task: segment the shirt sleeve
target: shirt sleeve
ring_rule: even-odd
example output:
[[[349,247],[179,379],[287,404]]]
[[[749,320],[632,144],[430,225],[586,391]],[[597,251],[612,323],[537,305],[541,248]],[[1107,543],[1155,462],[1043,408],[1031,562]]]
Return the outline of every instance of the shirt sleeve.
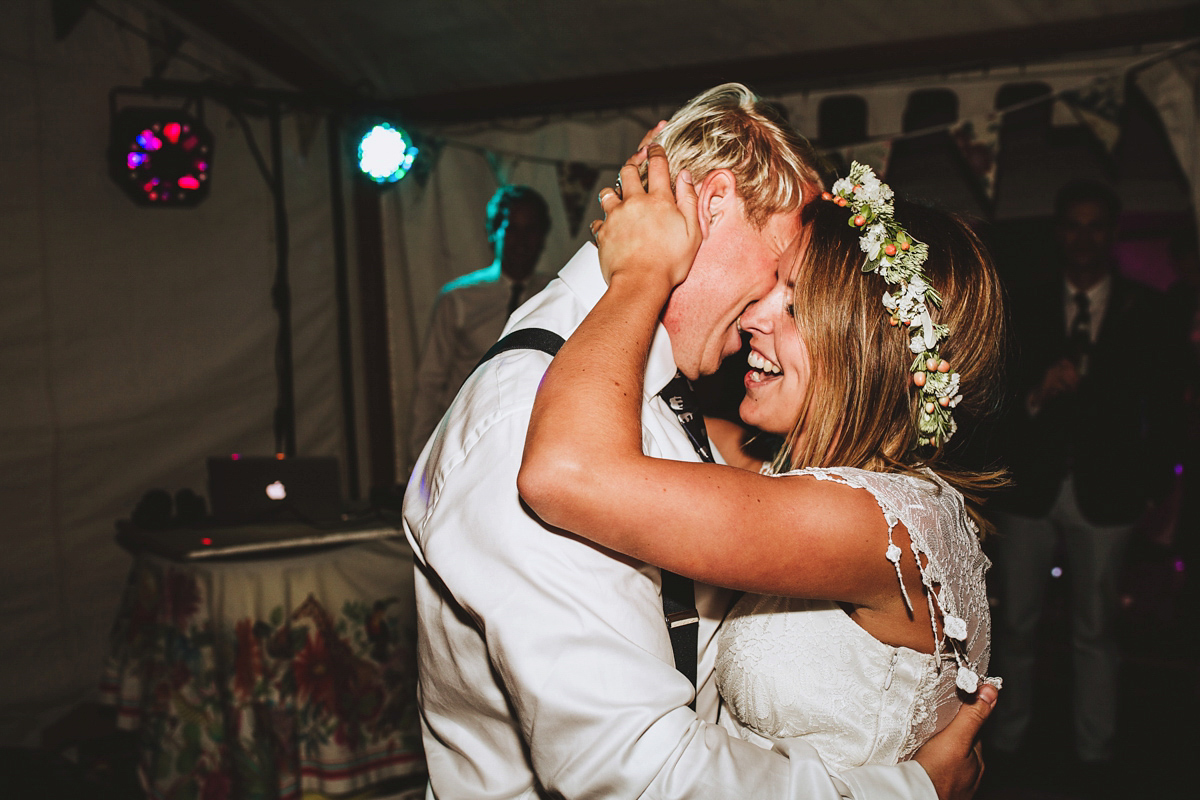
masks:
[[[421,539],[424,559],[483,635],[492,669],[506,693],[543,792],[564,798],[613,797],[677,799],[742,797],[829,800],[836,798],[936,798],[932,786],[919,765],[876,768],[870,773],[831,776],[814,749],[802,741],[784,742],[771,751],[730,736],[722,727],[702,721],[688,707],[694,689],[674,668],[669,639],[662,616],[656,569],[607,552],[566,533],[545,528],[520,505],[515,484],[529,408],[508,412],[494,410],[497,420],[466,436],[467,453],[435,474]]]
[[[443,404],[452,363],[455,338],[459,324],[454,295],[444,291],[437,298],[433,311],[430,326],[414,378],[414,390],[409,437],[409,464],[414,463],[446,410]]]

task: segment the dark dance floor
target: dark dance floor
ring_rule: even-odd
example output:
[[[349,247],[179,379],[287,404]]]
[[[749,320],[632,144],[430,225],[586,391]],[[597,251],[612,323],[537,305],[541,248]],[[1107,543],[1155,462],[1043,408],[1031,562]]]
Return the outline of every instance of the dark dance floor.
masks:
[[[1082,775],[1072,760],[1072,736],[1070,723],[1071,677],[1065,576],[1052,584],[1044,617],[1034,723],[1028,746],[1014,765],[991,762],[976,800],[1090,800],[1094,798],[1167,799],[1200,797],[1200,736],[1197,732],[1200,718],[1200,629],[1194,600],[1185,597],[1185,576],[1175,553],[1143,543],[1135,543],[1129,555],[1120,630],[1123,657],[1121,681],[1118,757],[1110,775]],[[130,734],[116,734],[100,708],[78,715],[78,737],[65,730],[65,738],[79,742],[64,754],[0,748],[0,797],[76,800],[142,800],[134,774],[135,742]]]
[[[1185,565],[1174,552],[1136,540],[1128,556],[1120,624],[1122,658],[1117,755],[1109,775],[1089,774],[1073,763],[1071,712],[1072,682],[1066,576],[1052,584],[1043,620],[1034,717],[1030,739],[1014,764],[990,762],[977,800],[1063,800],[1081,798],[1200,798],[1200,727],[1200,660],[1197,655],[1200,632],[1194,600],[1185,596]],[[1200,564],[1187,564],[1196,571]]]

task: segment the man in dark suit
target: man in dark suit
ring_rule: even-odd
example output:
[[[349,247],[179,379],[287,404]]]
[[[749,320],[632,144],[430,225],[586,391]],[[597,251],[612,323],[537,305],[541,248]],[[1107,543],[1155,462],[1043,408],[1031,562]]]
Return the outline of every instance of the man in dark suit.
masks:
[[[1006,449],[1015,484],[996,514],[1005,593],[995,671],[1004,678],[1004,703],[998,708],[992,734],[997,756],[1015,753],[1022,744],[1030,720],[1037,627],[1057,545],[1063,541],[1070,592],[1074,686],[1074,741],[1077,757],[1086,767],[1112,764],[1119,658],[1114,634],[1118,578],[1130,532],[1147,507],[1170,488],[1173,464],[1171,443],[1178,433],[1175,346],[1161,295],[1118,274],[1112,255],[1119,205],[1116,195],[1102,184],[1082,180],[1065,186],[1056,199],[1057,268],[1048,270],[1048,281],[1014,302],[1013,322],[1020,348],[1013,376],[1015,392]]]

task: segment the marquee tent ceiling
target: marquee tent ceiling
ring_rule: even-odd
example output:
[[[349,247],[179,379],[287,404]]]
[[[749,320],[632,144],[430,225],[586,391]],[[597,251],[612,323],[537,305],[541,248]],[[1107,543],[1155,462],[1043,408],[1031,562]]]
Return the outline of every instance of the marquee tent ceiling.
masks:
[[[651,101],[677,102],[704,86],[727,80],[743,80],[761,91],[804,89],[852,79],[861,81],[911,72],[1007,64],[1200,36],[1200,3],[1179,0],[701,0],[238,0],[154,0],[183,21],[228,44],[298,87],[347,90],[398,105],[415,122],[455,121],[611,107]]]

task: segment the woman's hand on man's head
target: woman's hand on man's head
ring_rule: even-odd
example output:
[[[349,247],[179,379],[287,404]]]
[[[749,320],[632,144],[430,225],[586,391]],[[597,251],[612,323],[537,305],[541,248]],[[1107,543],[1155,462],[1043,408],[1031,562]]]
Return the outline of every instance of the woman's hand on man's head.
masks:
[[[626,274],[640,280],[665,281],[672,287],[682,282],[686,277],[701,241],[696,209],[697,195],[687,170],[680,171],[673,192],[667,155],[660,145],[653,143],[641,149],[628,160],[620,172],[621,193],[607,188],[600,193],[600,201],[606,217],[602,223],[593,223],[593,231],[600,249],[600,260],[605,279],[611,284],[615,275]],[[647,163],[647,185],[644,189],[638,172],[643,163]]]

